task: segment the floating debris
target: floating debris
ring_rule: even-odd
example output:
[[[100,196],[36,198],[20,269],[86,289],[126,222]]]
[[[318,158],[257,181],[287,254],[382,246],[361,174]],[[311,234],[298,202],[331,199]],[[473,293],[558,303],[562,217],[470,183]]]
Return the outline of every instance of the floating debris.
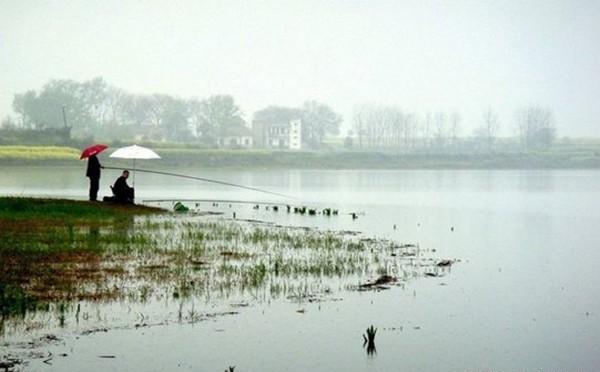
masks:
[[[394,277],[386,274],[387,275],[382,275],[375,280],[376,281],[365,283],[360,285],[359,288],[364,289],[388,289],[388,287],[384,287],[384,285],[397,282],[397,278]]]
[[[176,202],[173,208],[175,212],[180,213],[184,213],[189,211],[189,208],[184,205],[180,202]]]

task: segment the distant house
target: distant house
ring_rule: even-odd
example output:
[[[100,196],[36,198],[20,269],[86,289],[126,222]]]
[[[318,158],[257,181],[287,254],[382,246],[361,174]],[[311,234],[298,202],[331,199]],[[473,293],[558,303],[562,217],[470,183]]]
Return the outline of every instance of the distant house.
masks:
[[[217,140],[219,147],[228,148],[249,148],[253,147],[253,138],[251,130],[249,128],[239,125],[241,126],[230,127],[226,128],[223,132],[221,136],[219,136]]]
[[[300,119],[295,119],[288,122],[276,123],[254,123],[253,125],[254,143],[256,147],[271,149],[281,149],[300,150],[302,147],[302,123]]]

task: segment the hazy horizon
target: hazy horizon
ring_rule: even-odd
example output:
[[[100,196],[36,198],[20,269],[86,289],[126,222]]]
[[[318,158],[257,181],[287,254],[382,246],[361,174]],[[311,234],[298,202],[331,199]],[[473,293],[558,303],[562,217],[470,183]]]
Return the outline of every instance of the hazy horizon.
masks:
[[[514,111],[520,106],[534,104],[551,108],[556,118],[559,136],[597,136],[600,115],[600,49],[597,45],[600,34],[600,2],[587,1],[471,2],[414,1],[398,2],[326,1],[237,1],[123,2],[110,0],[99,3],[86,2],[34,2],[0,1],[0,118],[12,113],[12,95],[31,89],[39,90],[49,79],[71,79],[82,81],[101,75],[110,84],[135,93],[164,93],[186,97],[204,97],[214,94],[232,94],[250,121],[253,112],[270,104],[298,106],[305,100],[314,99],[328,104],[345,118],[344,129],[351,127],[353,106],[363,103],[393,104],[409,111],[457,110],[463,115],[462,135],[470,134],[473,128],[480,125],[483,110],[490,105],[500,116],[503,135],[509,134],[514,125]]]

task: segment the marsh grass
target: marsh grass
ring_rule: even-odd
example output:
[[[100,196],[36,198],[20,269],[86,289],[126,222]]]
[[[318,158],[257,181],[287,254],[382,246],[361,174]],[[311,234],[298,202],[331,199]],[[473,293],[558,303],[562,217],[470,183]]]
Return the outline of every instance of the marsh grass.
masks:
[[[259,302],[283,297],[303,300],[319,294],[331,293],[333,289],[355,289],[361,281],[383,274],[394,276],[400,285],[433,269],[434,262],[422,259],[417,245],[399,245],[393,242],[379,239],[364,239],[354,234],[289,227],[270,226],[249,222],[170,214],[156,214],[157,210],[142,208],[132,210],[71,201],[8,200],[0,197],[0,223],[4,227],[0,232],[0,314],[3,319],[17,320],[32,312],[52,308],[57,304],[122,301],[129,303],[144,303],[169,299],[179,304],[201,298],[222,301],[232,297],[247,297]],[[59,316],[63,317],[75,306],[69,305]]]

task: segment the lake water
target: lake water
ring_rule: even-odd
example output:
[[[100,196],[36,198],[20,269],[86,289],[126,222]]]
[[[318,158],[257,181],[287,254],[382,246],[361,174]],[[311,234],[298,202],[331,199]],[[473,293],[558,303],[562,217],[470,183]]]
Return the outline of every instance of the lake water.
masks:
[[[519,370],[592,371],[600,369],[600,227],[600,171],[347,171],[223,170],[177,169],[169,171],[216,179],[274,191],[295,197],[292,203],[339,208],[341,215],[335,218],[300,216],[253,209],[251,205],[222,203],[216,207],[204,202],[199,207],[222,212],[229,218],[235,211],[238,218],[269,220],[279,223],[339,230],[360,230],[366,235],[419,244],[424,249],[435,250],[431,256],[461,260],[452,266],[451,273],[442,277],[416,279],[404,287],[380,292],[338,292],[342,300],[306,303],[284,300],[257,302],[237,310],[239,314],[187,325],[174,324],[147,328],[118,330],[67,339],[61,344],[47,347],[53,354],[68,353],[68,357],[52,359],[52,366],[35,360],[27,367],[32,370],[47,371],[85,370],[146,371],[174,370],[219,371],[235,364],[235,371],[407,371]],[[86,198],[87,186],[83,167],[0,167],[0,195],[26,195]],[[137,173],[135,182],[137,200],[180,198],[291,202],[274,196],[183,179]],[[369,325],[377,327],[376,354],[368,356],[362,346],[362,334]],[[108,186],[118,175],[116,171],[103,171],[100,195],[107,194]],[[351,212],[360,213],[355,221],[347,214]],[[115,358],[98,358],[108,354]]]

